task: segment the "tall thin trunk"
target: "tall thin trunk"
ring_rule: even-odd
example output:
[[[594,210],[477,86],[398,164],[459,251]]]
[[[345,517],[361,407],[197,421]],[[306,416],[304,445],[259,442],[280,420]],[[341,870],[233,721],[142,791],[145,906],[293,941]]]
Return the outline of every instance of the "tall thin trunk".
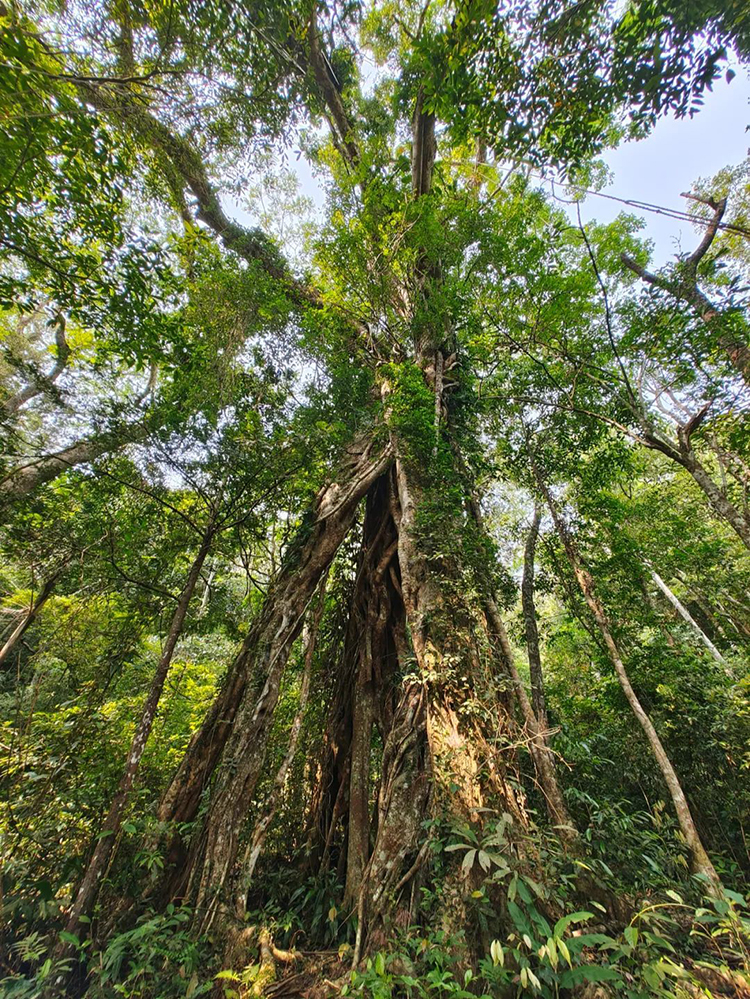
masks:
[[[533,519],[526,541],[521,591],[522,605],[532,690],[532,703],[537,720],[542,729],[546,731],[548,724],[545,699],[543,675],[539,646],[539,637],[534,596],[535,574],[535,553],[541,518],[541,507],[535,503]]]
[[[567,808],[558,779],[553,755],[546,741],[546,727],[539,722],[518,671],[510,642],[495,599],[488,595],[484,600],[484,610],[489,630],[513,684],[514,693],[520,708],[529,737],[530,754],[535,765],[550,820],[557,830],[562,843],[570,847],[578,842],[578,832]]]
[[[672,798],[681,831],[689,851],[694,872],[701,875],[706,879],[709,891],[715,895],[722,895],[723,888],[718,875],[702,843],[677,774],[649,717],[640,702],[632,686],[618,648],[610,628],[604,608],[596,592],[592,576],[583,566],[576,545],[532,456],[531,465],[540,490],[545,497],[559,536],[584,598],[593,616],[623,692],[650,745],[652,752]]]
[[[325,606],[325,576],[321,581],[319,596],[310,620],[306,621],[303,631],[303,673],[300,686],[299,705],[290,728],[287,750],[277,772],[262,816],[257,820],[243,858],[238,886],[236,909],[239,919],[244,918],[247,895],[257,863],[263,848],[270,827],[278,809],[279,800],[284,788],[289,770],[295,757],[309,697],[313,663],[319,628]]]
[[[16,626],[0,651],[0,666],[7,660],[22,637],[37,617],[41,609],[51,595],[64,567],[61,567],[44,582],[36,597],[30,605],[26,613]]]
[[[541,695],[542,719],[534,710],[517,667],[508,635],[500,613],[495,594],[486,589],[483,597],[483,609],[490,637],[498,652],[512,684],[514,696],[520,709],[529,738],[529,749],[541,786],[549,819],[557,829],[561,842],[572,849],[579,840],[578,831],[568,810],[558,779],[554,758],[546,739],[546,712],[544,708],[542,677],[533,593],[533,562],[541,515],[539,506],[535,505],[534,519],[526,547],[522,591],[523,608],[527,626],[527,637],[529,627],[528,614],[533,615],[533,636],[536,640],[534,647],[537,663],[538,690]],[[468,499],[470,511],[480,531],[485,531],[482,513],[476,496],[470,490]],[[529,649],[530,664],[533,652]]]
[[[348,800],[349,774],[352,734],[353,694],[356,676],[357,617],[351,612],[355,605],[353,594],[350,599],[350,612],[340,644],[331,654],[327,677],[330,694],[327,705],[325,729],[315,774],[306,827],[306,851],[310,872],[328,871],[336,831],[340,817],[345,813]]]
[[[68,916],[66,927],[68,933],[78,933],[82,915],[87,915],[94,901],[114,843],[121,826],[127,804],[153,724],[174,651],[182,631],[190,602],[204,562],[213,541],[215,526],[212,518],[203,536],[199,549],[192,564],[173,616],[167,638],[132,740],[123,774],[98,837],[97,843]]]
[[[687,609],[681,602],[671,589],[651,566],[647,566],[653,581],[669,602],[688,625],[694,634],[706,647],[714,658],[725,670],[730,676],[731,674],[726,661],[719,651],[703,631]]]

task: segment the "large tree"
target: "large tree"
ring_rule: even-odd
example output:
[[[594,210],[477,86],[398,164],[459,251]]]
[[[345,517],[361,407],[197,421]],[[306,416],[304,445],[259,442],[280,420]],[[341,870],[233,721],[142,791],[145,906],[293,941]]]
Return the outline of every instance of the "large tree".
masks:
[[[11,124],[7,145],[17,159],[2,195],[12,227],[1,243],[9,338],[4,426],[12,457],[0,482],[10,547],[22,567],[14,532],[29,538],[69,490],[93,540],[85,556],[71,544],[11,633],[18,697],[46,681],[23,635],[41,633],[49,606],[72,597],[69,562],[100,567],[107,553],[128,587],[108,581],[103,589],[166,596],[169,625],[122,753],[125,763],[68,879],[64,932],[49,969],[48,991],[67,989],[92,918],[100,940],[128,924],[128,910],[189,908],[190,929],[235,962],[262,849],[294,767],[301,730],[315,732],[290,838],[299,862],[324,877],[335,859],[353,935],[353,965],[420,918],[421,896],[443,892],[445,933],[462,935],[466,961],[489,942],[474,867],[497,870],[491,894],[518,863],[503,904],[512,915],[516,885],[542,864],[532,814],[538,792],[563,865],[582,872],[576,891],[619,911],[613,891],[599,882],[556,761],[534,571],[544,502],[552,518],[560,604],[600,646],[645,739],[641,757],[672,802],[692,867],[720,905],[725,887],[707,851],[696,787],[687,787],[630,669],[643,643],[597,577],[597,556],[576,516],[603,538],[609,529],[584,472],[602,456],[618,471],[656,454],[742,568],[750,543],[745,432],[735,396],[745,390],[747,331],[737,293],[722,312],[699,287],[722,223],[725,201],[697,195],[712,212],[698,248],[665,277],[651,271],[631,219],[605,227],[574,226],[529,180],[532,167],[570,178],[600,149],[670,110],[684,113],[716,76],[725,41],[744,45],[744,22],[707,7],[684,19],[666,6],[487,4],[368,5],[177,3],[148,6],[119,2],[53,9],[35,23],[15,9],[2,13],[9,66],[32,83],[33,100],[0,93],[13,116],[49,116],[30,142]],[[104,887],[136,798],[175,661],[211,601],[211,559],[229,582],[243,572],[252,599],[230,628],[235,647],[216,674],[213,701],[162,770],[138,856],[157,857],[146,875]],[[257,205],[234,210],[252,171],[266,169],[268,147],[285,152],[296,143],[327,183],[325,216],[300,248],[261,227]],[[177,578],[165,589],[139,556],[115,557],[118,524],[132,516],[98,498],[109,486],[188,527]],[[513,589],[497,524],[499,490],[534,510],[525,542],[521,630],[514,621]],[[633,539],[633,571],[652,603],[654,579],[731,683],[732,666]],[[150,530],[163,562],[158,523],[129,526],[135,550]],[[309,706],[314,665],[329,681],[316,711]],[[166,606],[138,607],[140,628],[157,627]],[[262,968],[282,959],[265,931],[259,935]],[[668,297],[641,301],[631,271]],[[659,315],[658,343],[644,337],[645,316]],[[531,679],[530,696],[515,636],[523,634]],[[300,676],[299,705],[285,717],[295,676]],[[105,891],[115,904],[108,918],[97,900]],[[45,336],[55,363],[42,365]],[[465,847],[461,867],[445,858]],[[75,434],[58,424],[69,413]]]

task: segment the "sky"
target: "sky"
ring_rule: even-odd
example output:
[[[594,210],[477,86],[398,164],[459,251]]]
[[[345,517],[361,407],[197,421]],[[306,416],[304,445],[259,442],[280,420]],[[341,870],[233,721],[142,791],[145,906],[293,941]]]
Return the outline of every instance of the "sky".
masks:
[[[707,94],[704,106],[694,118],[663,118],[648,137],[638,142],[630,142],[602,156],[615,177],[604,193],[685,211],[688,203],[680,194],[688,190],[698,178],[712,176],[725,166],[739,164],[747,157],[750,141],[750,74],[741,68],[730,84],[722,77]],[[678,250],[680,243],[686,252],[694,248],[696,233],[692,226],[666,217],[644,212],[643,217],[647,224],[643,233],[654,241],[654,263],[659,266],[668,262]],[[588,197],[582,208],[582,219],[609,222],[621,211],[635,211],[631,208],[600,198]]]

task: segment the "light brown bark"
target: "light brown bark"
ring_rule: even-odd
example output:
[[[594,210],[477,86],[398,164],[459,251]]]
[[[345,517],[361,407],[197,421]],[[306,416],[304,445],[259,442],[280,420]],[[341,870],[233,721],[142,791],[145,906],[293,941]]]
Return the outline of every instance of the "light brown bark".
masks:
[[[483,597],[483,609],[490,637],[510,679],[514,697],[519,707],[529,739],[529,751],[535,766],[550,821],[557,828],[560,841],[571,849],[578,843],[579,835],[568,809],[559,783],[555,761],[546,739],[546,711],[543,723],[534,710],[517,667],[511,644],[494,593],[486,588]],[[540,690],[543,692],[535,609],[533,599],[533,567],[534,551],[541,515],[539,507],[535,507],[534,519],[530,536],[527,541],[522,589],[526,591],[523,606],[528,631],[528,614],[533,615],[533,635],[536,639],[537,676]],[[475,495],[471,491],[468,498],[471,513],[480,531],[485,530],[481,509]],[[529,651],[530,664],[533,652]]]
[[[550,820],[557,830],[560,840],[570,847],[578,841],[578,833],[566,805],[558,780],[554,758],[545,738],[546,729],[540,723],[535,714],[517,667],[506,629],[494,597],[484,597],[484,608],[489,630],[512,682],[515,696],[519,705],[526,729],[529,735],[529,747],[531,756],[536,768]]]
[[[0,651],[0,665],[6,662],[24,634],[34,621],[42,608],[53,592],[56,583],[63,570],[64,566],[48,577],[29,607],[26,613],[13,630]]]
[[[400,456],[396,462],[398,549],[402,596],[415,663],[403,684],[394,722],[385,744],[381,768],[377,836],[360,891],[358,933],[354,957],[356,963],[365,945],[375,946],[390,919],[412,920],[419,898],[418,886],[430,843],[423,826],[428,806],[461,822],[481,824],[483,808],[488,795],[505,810],[522,820],[522,809],[497,766],[480,721],[470,710],[471,700],[478,696],[479,665],[472,639],[472,611],[465,602],[460,585],[449,585],[445,575],[453,571],[448,563],[436,566],[421,547],[419,513],[424,503],[429,471]],[[400,443],[394,439],[394,451]]]
[[[596,592],[593,579],[590,574],[583,566],[574,541],[532,456],[531,463],[540,490],[545,497],[559,536],[584,598],[593,616],[620,685],[631,709],[643,731],[671,796],[680,827],[689,852],[694,872],[703,876],[706,880],[708,889],[712,894],[721,895],[723,888],[718,875],[702,843],[680,781],[657,732],[633,688],[613,635],[603,606]]]

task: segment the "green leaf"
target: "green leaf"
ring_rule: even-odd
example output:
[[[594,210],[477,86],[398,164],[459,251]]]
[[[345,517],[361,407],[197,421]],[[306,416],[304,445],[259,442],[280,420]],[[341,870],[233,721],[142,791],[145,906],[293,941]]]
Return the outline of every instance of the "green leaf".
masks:
[[[594,914],[587,911],[578,911],[560,918],[555,924],[553,931],[553,935],[557,938],[561,937],[564,932],[572,923],[585,922],[595,917]]]
[[[462,869],[467,872],[473,865],[475,859],[477,855],[477,850],[473,848],[466,853],[463,859],[462,864]]]
[[[625,938],[632,947],[636,947],[638,940],[639,936],[638,929],[632,926],[625,927],[624,934]]]
[[[611,967],[599,965],[581,965],[565,971],[560,978],[560,985],[564,988],[569,988],[584,982],[621,981],[622,977],[618,971]]]

